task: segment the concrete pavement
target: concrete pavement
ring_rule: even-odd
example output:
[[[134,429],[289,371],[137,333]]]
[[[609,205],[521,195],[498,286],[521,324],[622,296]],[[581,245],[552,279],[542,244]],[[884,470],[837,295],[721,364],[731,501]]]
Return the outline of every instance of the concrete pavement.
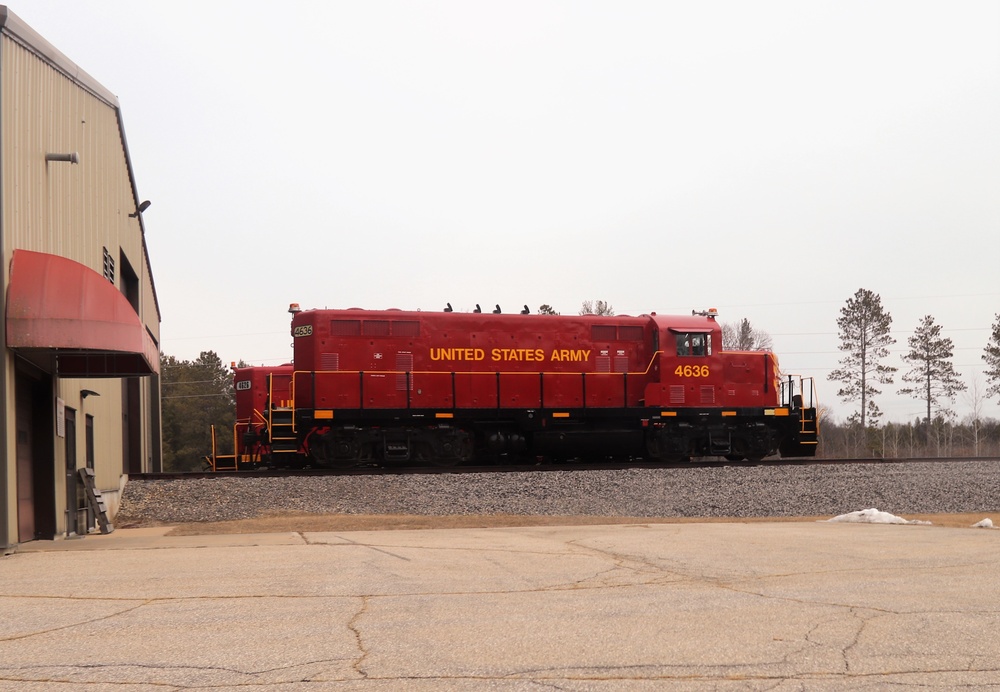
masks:
[[[660,690],[843,690],[1000,688],[1000,589],[1000,531],[916,526],[813,523],[714,523],[169,537],[164,529],[126,529],[73,541],[30,543],[0,562],[0,690],[140,690],[265,688],[271,690]]]

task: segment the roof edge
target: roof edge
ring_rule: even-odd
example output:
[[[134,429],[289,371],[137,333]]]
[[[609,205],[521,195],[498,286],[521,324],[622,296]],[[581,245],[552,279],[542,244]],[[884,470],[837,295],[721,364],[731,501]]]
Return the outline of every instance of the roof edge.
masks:
[[[136,207],[140,202],[137,184],[125,133],[121,106],[117,97],[110,91],[49,42],[14,13],[5,5],[0,5],[0,30],[43,59],[69,79],[107,103],[115,111],[129,179]],[[145,228],[143,219],[140,214],[138,218],[140,228],[142,249],[151,285],[154,304],[158,322],[162,322],[162,313],[160,308],[145,238]]]
[[[111,105],[116,109],[120,107],[117,97],[45,39],[6,6],[0,4],[0,30],[9,35],[33,52],[42,57],[69,78]]]

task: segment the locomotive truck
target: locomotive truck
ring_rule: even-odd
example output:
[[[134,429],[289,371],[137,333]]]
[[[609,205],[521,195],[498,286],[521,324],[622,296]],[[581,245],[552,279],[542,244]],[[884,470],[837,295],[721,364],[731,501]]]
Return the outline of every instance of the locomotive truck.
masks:
[[[447,465],[471,462],[515,463],[520,460],[619,459],[673,461],[704,457],[756,461],[779,453],[782,457],[814,457],[818,441],[817,407],[811,378],[782,374],[774,352],[723,351],[721,327],[714,310],[685,315],[579,316],[346,309],[301,310],[292,304],[293,365],[236,372],[239,426],[237,444],[247,459],[279,466],[347,467],[364,464],[389,465],[414,462]]]

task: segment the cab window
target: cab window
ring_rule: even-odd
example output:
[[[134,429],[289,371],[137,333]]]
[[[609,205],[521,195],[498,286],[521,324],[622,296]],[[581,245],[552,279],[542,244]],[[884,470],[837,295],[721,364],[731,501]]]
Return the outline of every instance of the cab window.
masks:
[[[686,356],[703,357],[711,354],[711,349],[710,334],[706,333],[676,333],[677,353],[678,356]]]

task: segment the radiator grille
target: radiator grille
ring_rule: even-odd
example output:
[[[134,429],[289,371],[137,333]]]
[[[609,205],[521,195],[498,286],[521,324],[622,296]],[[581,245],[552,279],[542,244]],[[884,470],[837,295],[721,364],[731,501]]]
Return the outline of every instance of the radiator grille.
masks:
[[[706,385],[702,385],[700,391],[700,399],[702,404],[715,404],[715,390],[714,386]]]
[[[396,377],[396,390],[400,391],[413,390],[412,374],[409,379],[409,387],[407,387],[407,372],[411,372],[413,368],[413,357],[412,353],[406,352],[399,352],[396,357],[396,370],[399,371]]]
[[[332,320],[330,326],[330,334],[334,336],[355,336],[360,335],[360,320]]]
[[[390,323],[385,320],[365,320],[363,327],[363,333],[367,336],[388,336],[390,332]]]
[[[670,404],[683,404],[685,401],[685,396],[684,385],[670,385]]]
[[[592,325],[592,340],[597,341],[612,341],[616,340],[616,327],[613,325]]]
[[[406,336],[415,337],[420,335],[420,323],[416,321],[403,321],[401,320],[392,322],[392,332],[394,336]]]

